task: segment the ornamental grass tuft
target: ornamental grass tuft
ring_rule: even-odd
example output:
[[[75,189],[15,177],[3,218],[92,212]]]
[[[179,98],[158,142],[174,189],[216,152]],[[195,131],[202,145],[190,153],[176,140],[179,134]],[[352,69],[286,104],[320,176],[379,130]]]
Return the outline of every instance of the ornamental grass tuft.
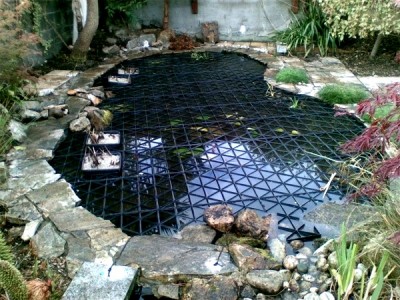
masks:
[[[368,92],[362,87],[358,85],[352,84],[331,84],[324,86],[318,93],[318,97],[325,102],[332,104],[350,104],[357,103],[365,99],[369,96]]]
[[[305,70],[298,68],[287,67],[282,69],[278,72],[276,76],[276,82],[291,83],[295,84],[300,83],[308,83],[309,79]]]

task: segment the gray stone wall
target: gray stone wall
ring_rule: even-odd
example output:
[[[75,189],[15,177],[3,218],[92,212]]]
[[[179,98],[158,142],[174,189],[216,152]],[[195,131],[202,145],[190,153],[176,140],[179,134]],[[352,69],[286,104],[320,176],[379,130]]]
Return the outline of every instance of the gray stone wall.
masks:
[[[198,14],[192,14],[190,0],[170,0],[170,28],[178,32],[194,35],[201,37],[201,23],[218,21],[219,29],[220,39],[224,40],[241,41],[268,41],[276,30],[281,30],[287,27],[293,17],[293,14],[290,9],[291,5],[291,0],[198,0]],[[137,11],[138,22],[145,26],[161,26],[163,15],[163,0],[148,0],[148,4],[141,9]],[[245,33],[240,32],[241,24],[247,28]]]

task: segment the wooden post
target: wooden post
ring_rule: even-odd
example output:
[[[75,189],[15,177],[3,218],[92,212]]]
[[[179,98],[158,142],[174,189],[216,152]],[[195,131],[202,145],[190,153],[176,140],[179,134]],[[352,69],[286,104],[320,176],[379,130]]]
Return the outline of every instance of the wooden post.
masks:
[[[169,27],[169,0],[164,0],[164,10],[163,25],[163,29],[168,29]]]

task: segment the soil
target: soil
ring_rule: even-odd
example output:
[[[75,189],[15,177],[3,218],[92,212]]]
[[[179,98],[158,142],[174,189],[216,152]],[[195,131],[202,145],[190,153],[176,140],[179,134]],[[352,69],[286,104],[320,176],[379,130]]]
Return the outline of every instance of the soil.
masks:
[[[382,43],[375,58],[371,59],[370,54],[374,43],[374,39],[370,38],[362,40],[348,40],[341,44],[336,55],[346,66],[351,71],[356,75],[361,76],[400,76],[400,62],[395,62],[396,52],[400,50],[400,36],[390,35],[383,38]]]

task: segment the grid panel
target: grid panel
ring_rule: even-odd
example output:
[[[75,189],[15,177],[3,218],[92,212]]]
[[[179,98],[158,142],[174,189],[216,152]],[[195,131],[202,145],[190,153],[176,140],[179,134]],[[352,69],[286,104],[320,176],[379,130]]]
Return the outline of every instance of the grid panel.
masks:
[[[95,214],[111,221],[131,235],[158,233],[168,234],[194,222],[201,222],[204,209],[210,205],[224,203],[231,205],[235,212],[248,208],[254,209],[262,216],[273,212],[278,216],[280,229],[291,232],[290,238],[311,238],[319,233],[313,228],[306,228],[301,220],[304,213],[323,202],[321,188],[325,185],[329,174],[325,173],[332,169],[331,161],[323,158],[341,159],[341,154],[336,150],[339,144],[359,133],[363,127],[357,120],[347,117],[335,118],[331,107],[312,97],[295,95],[278,90],[274,97],[268,96],[265,82],[263,78],[264,66],[255,61],[234,53],[208,53],[208,59],[199,61],[192,60],[189,53],[147,57],[123,63],[123,67],[139,67],[140,75],[134,75],[130,85],[109,84],[106,77],[117,74],[117,67],[111,70],[96,82],[114,93],[115,97],[104,102],[102,108],[111,110],[115,116],[110,129],[121,131],[123,143],[115,149],[123,152],[123,161],[122,173],[86,175],[79,170],[84,150],[84,135],[70,134],[57,150],[52,164],[72,185],[82,200],[82,205]],[[334,184],[325,199],[338,200],[343,199],[343,190]],[[299,102],[299,109],[290,109],[294,96]]]

